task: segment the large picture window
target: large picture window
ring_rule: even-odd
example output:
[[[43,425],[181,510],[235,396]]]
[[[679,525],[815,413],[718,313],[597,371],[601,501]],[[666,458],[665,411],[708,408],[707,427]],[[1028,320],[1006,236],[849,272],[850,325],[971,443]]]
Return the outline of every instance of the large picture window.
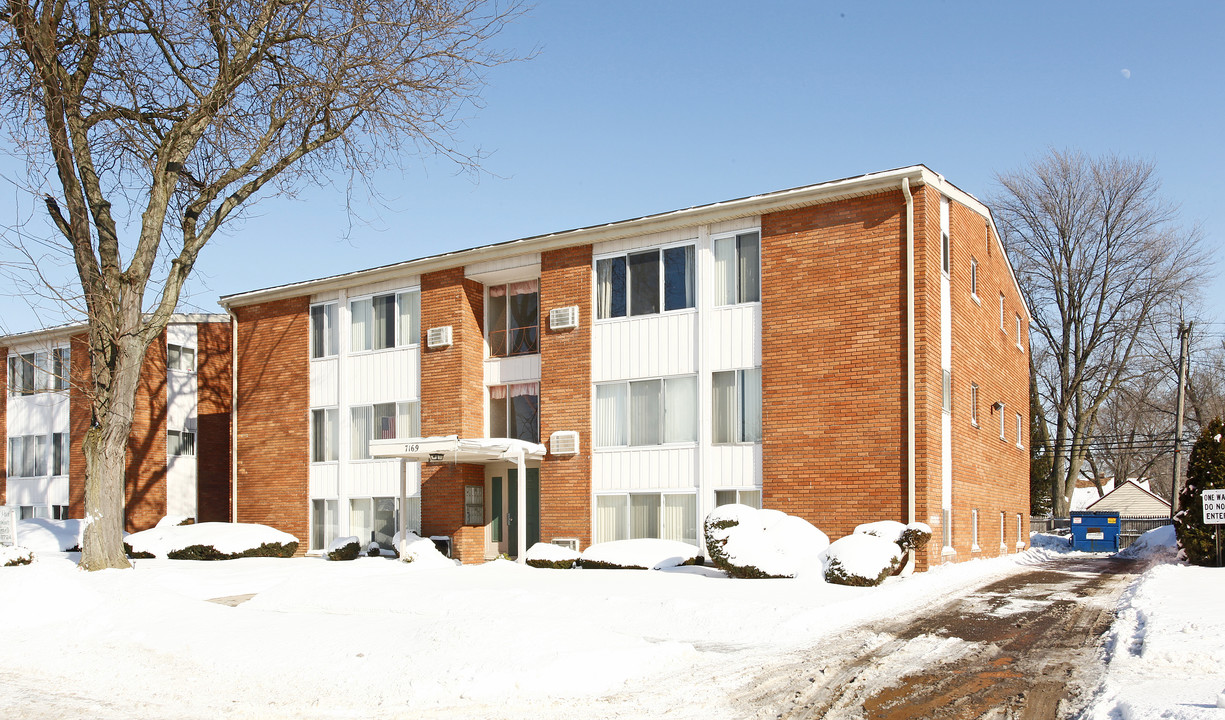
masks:
[[[761,442],[762,436],[761,369],[755,368],[741,370],[717,372],[712,374],[712,442],[717,444]]]
[[[490,354],[494,357],[504,357],[535,354],[539,352],[539,284],[538,279],[489,287],[488,319]]]
[[[697,412],[697,375],[671,377],[596,385],[595,447],[642,446],[676,443],[696,442],[698,433]]]
[[[7,472],[9,477],[40,477],[47,475],[47,448],[48,436],[28,435],[9,438]]]
[[[758,232],[749,232],[727,237],[715,238],[713,242],[715,265],[715,305],[727,305],[760,301],[760,237]]]
[[[597,319],[656,314],[660,312],[692,308],[696,306],[695,269],[695,245],[680,246],[650,250],[596,260]]]
[[[651,538],[677,540],[697,545],[697,498],[695,493],[628,493],[598,495],[596,513],[596,542],[606,542],[628,539]]]
[[[339,437],[338,412],[337,408],[326,408],[311,410],[311,462],[329,462],[338,460]]]
[[[414,345],[420,342],[419,315],[419,292],[414,290],[354,300],[350,303],[350,351],[355,352],[377,350]]]
[[[68,348],[57,348],[50,352],[35,352],[10,355],[8,359],[8,371],[9,393],[13,395],[27,395],[54,390],[63,390],[68,388],[70,368]]]
[[[173,344],[168,344],[167,349],[167,363],[168,369],[179,371],[194,372],[196,369],[196,350],[190,347]]]
[[[490,409],[489,420],[489,438],[509,438],[539,443],[539,383],[519,383],[519,384],[489,386]]]
[[[339,338],[338,307],[337,303],[322,304],[310,307],[310,331],[311,359],[335,356],[339,351]]]
[[[370,459],[369,445],[372,440],[418,437],[420,433],[419,402],[409,401],[396,403],[385,403],[351,408],[350,427],[350,459],[357,460]]]

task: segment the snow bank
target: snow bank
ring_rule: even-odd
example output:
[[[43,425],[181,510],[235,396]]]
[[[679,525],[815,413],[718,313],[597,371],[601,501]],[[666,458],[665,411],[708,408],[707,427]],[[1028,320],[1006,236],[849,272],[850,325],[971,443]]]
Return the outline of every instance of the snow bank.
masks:
[[[1118,554],[1122,558],[1154,558],[1166,562],[1176,562],[1178,553],[1176,533],[1173,524],[1152,529],[1144,533]]]
[[[821,554],[829,545],[828,536],[806,520],[774,510],[761,510],[738,504],[719,506],[708,515],[704,523],[704,531],[708,551],[714,564],[734,577],[754,578],[769,577],[775,578],[796,577],[810,570],[820,569]]]
[[[871,534],[858,533],[846,536],[832,543],[825,553],[825,581],[842,585],[863,586],[877,586],[898,567],[903,557],[902,549],[896,542]]]
[[[655,539],[632,539],[594,544],[586,549],[581,555],[580,565],[585,568],[610,569],[661,569],[680,566],[694,561],[698,554],[698,547],[679,541]]]
[[[432,540],[423,538],[410,531],[402,544],[398,530],[393,539],[393,545],[397,550],[405,563],[409,563],[418,568],[455,568],[459,562],[448,558],[439,551]]]
[[[264,545],[294,546],[289,555],[296,549],[298,541],[294,536],[267,526],[258,524],[209,522],[189,525],[162,526],[128,535],[125,540],[134,553],[148,553],[159,558],[165,558],[170,554],[195,546],[208,546],[225,555],[240,555],[244,553],[257,551]]]
[[[572,568],[581,557],[580,552],[552,543],[538,542],[529,549],[525,556],[525,563],[532,567],[542,568],[565,569]]]
[[[27,548],[20,546],[0,546],[0,567],[8,567],[28,564],[33,561],[33,553]]]
[[[1073,552],[1072,537],[1045,533],[1032,533],[1030,537],[1030,545],[1031,549],[1048,551],[1058,553],[1069,553]]]
[[[80,546],[80,539],[84,524],[83,520],[26,519],[17,521],[17,544],[38,553],[57,552],[65,552]]]

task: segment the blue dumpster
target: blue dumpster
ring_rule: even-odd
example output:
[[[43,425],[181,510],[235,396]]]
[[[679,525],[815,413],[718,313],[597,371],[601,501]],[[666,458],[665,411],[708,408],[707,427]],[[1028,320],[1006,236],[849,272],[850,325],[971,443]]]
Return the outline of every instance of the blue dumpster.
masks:
[[[1117,552],[1119,548],[1120,524],[1120,516],[1119,512],[1095,511],[1072,511],[1070,515],[1073,548],[1080,551],[1097,552]]]

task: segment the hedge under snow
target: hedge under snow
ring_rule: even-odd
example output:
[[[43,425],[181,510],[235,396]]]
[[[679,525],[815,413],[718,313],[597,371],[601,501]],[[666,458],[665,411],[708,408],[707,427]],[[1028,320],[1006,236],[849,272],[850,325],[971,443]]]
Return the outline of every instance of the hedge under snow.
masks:
[[[699,551],[696,546],[680,541],[642,538],[593,544],[581,553],[580,566],[587,569],[661,569],[695,563]]]
[[[162,558],[177,556],[187,559],[229,559],[247,556],[291,556],[297,551],[298,541],[295,536],[261,524],[209,522],[189,525],[162,526],[128,535],[124,540],[133,553]]]
[[[525,561],[528,566],[539,568],[566,569],[574,568],[581,556],[579,552],[553,543],[543,542],[538,542],[529,549],[525,556]]]
[[[773,510],[760,510],[740,504],[730,504],[718,507],[707,516],[703,528],[708,552],[714,565],[736,578],[774,578],[795,577],[807,570],[820,572],[821,555],[829,545],[828,537],[820,530],[804,519]]]

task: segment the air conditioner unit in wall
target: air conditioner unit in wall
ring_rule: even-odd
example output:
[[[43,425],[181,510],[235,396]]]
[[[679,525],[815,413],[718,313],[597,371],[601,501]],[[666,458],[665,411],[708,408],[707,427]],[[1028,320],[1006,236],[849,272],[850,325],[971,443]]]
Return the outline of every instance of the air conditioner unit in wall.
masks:
[[[579,538],[552,538],[551,543],[558,546],[567,548],[578,553],[579,547]]]
[[[579,433],[576,431],[556,431],[550,435],[550,454],[555,455],[577,454],[579,451]]]
[[[550,329],[554,330],[576,328],[579,322],[579,311],[578,306],[568,306],[566,307],[555,308],[550,311]]]
[[[452,326],[442,326],[440,327],[430,328],[427,332],[427,346],[430,348],[436,348],[450,346],[452,343]]]

